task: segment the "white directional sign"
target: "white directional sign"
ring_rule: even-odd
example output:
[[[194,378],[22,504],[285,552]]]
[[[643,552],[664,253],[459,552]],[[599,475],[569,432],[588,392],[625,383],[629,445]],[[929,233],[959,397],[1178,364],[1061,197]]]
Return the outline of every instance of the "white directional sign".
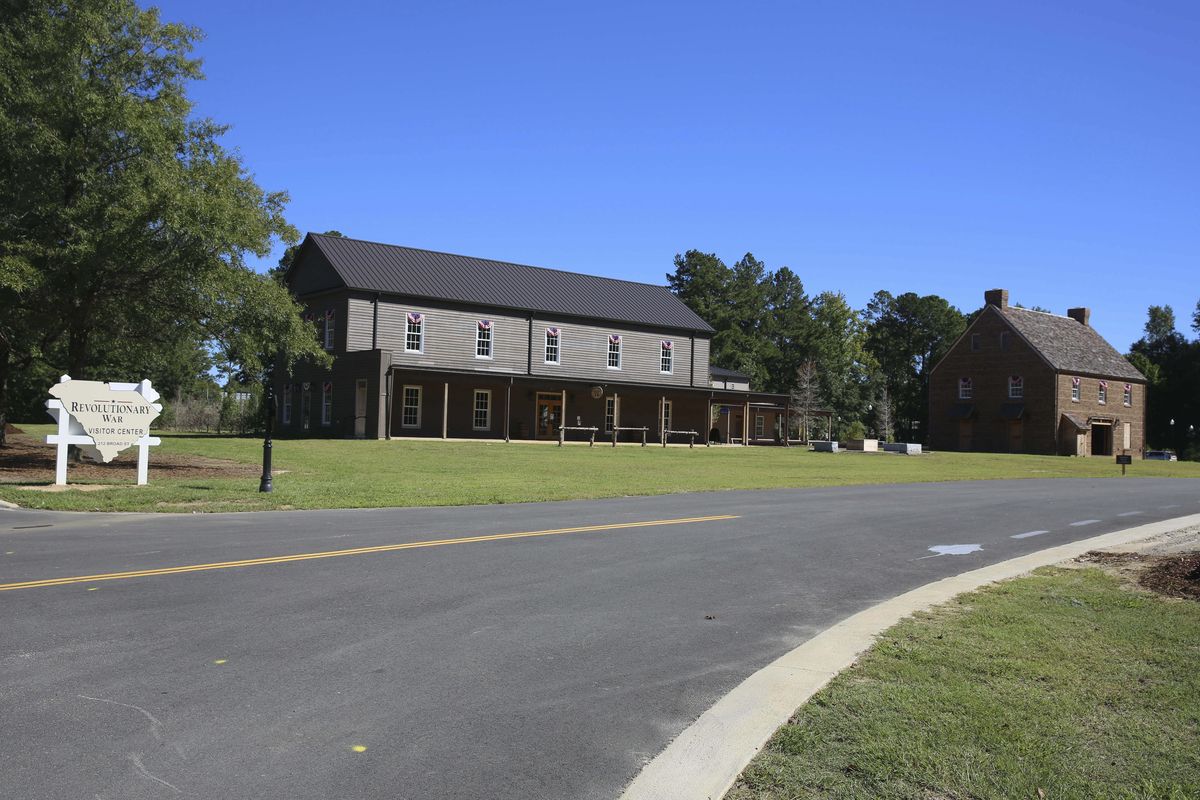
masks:
[[[137,484],[147,484],[148,446],[161,444],[159,438],[150,436],[150,425],[163,409],[156,401],[160,397],[148,380],[137,383],[108,383],[93,381],[76,381],[65,375],[48,391],[54,399],[46,402],[47,412],[58,422],[58,433],[47,436],[46,443],[58,445],[55,484],[65,486],[68,445],[78,445],[89,458],[109,463],[121,452],[136,445],[139,449]]]

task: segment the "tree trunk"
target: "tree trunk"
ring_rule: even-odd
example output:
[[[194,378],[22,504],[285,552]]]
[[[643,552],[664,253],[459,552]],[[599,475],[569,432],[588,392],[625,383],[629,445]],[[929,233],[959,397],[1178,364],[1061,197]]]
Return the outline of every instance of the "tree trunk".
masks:
[[[8,381],[11,370],[10,359],[10,349],[6,346],[0,346],[0,448],[7,448],[6,431],[8,416]]]

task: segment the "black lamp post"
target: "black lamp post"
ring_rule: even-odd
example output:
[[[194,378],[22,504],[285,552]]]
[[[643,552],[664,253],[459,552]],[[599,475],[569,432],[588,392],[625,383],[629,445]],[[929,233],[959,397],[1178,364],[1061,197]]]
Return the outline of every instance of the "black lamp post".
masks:
[[[266,383],[264,395],[265,433],[263,448],[263,470],[258,491],[268,493],[273,492],[272,471],[272,436],[275,413],[275,396],[273,390],[273,383],[269,378]]]

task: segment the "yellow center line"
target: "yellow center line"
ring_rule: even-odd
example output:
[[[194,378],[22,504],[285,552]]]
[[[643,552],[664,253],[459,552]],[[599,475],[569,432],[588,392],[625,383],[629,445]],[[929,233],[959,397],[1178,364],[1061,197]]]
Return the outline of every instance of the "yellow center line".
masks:
[[[80,583],[105,581],[272,564],[411,549],[587,532],[695,523],[736,519],[737,515],[708,516],[607,524],[434,540],[279,556],[121,572],[57,578],[0,584],[0,591],[46,587]]]

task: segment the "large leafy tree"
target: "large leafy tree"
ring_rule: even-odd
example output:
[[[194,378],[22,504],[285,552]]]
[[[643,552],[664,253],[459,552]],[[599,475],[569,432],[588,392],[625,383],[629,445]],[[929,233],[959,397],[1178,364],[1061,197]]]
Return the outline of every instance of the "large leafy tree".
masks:
[[[901,435],[909,441],[919,438],[918,433],[927,430],[929,376],[933,367],[966,327],[966,317],[946,300],[936,295],[921,296],[910,292],[895,296],[886,291],[879,291],[871,298],[864,315],[866,326],[866,348],[878,363],[880,375],[894,404]]]
[[[202,77],[198,61],[189,55],[200,31],[183,25],[162,22],[154,9],[143,11],[131,0],[28,1],[9,5],[0,21],[0,424],[9,405],[7,390],[14,371],[53,359],[74,377],[91,377],[114,349],[141,350],[144,357],[125,358],[125,363],[154,361],[147,354],[190,340],[222,360],[261,374],[263,359],[250,353],[279,355],[287,362],[303,357],[326,358],[286,292],[247,266],[246,254],[267,255],[275,238],[294,241],[297,233],[284,219],[285,192],[264,192],[246,172],[239,157],[219,143],[225,128],[209,119],[193,118],[186,84]]]
[[[870,376],[875,370],[875,360],[866,347],[866,332],[860,314],[850,306],[843,293],[826,291],[813,300],[814,335],[809,349],[817,368],[821,396],[835,414],[834,436],[840,435],[852,422],[861,422],[871,398]]]
[[[1131,346],[1130,360],[1148,379],[1147,441],[1150,447],[1172,447],[1184,458],[1200,459],[1200,440],[1197,431],[1200,427],[1200,339],[1189,341],[1176,330],[1174,313],[1171,305],[1149,307],[1143,336]]]

